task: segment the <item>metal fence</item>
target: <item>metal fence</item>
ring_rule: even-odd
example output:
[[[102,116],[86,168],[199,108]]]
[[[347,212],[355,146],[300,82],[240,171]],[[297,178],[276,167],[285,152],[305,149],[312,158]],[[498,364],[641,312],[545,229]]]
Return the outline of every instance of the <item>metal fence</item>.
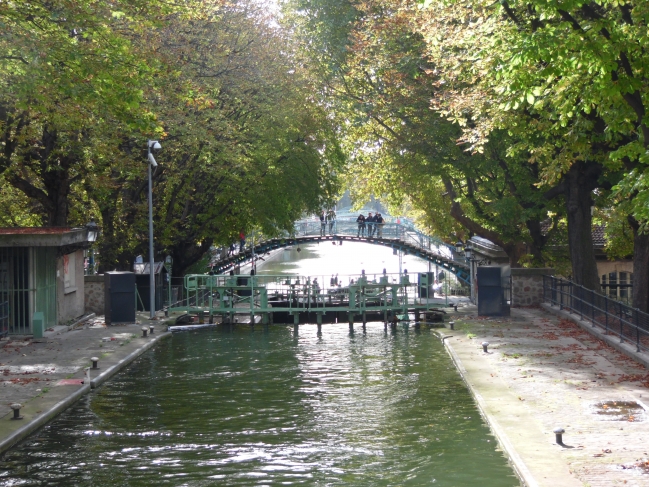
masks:
[[[610,334],[618,337],[621,343],[625,342],[634,343],[638,352],[649,350],[649,314],[579,285],[575,284],[570,281],[552,276],[544,276],[544,301],[556,305],[561,309],[577,315],[582,319],[590,320],[593,327],[601,327],[606,334]]]

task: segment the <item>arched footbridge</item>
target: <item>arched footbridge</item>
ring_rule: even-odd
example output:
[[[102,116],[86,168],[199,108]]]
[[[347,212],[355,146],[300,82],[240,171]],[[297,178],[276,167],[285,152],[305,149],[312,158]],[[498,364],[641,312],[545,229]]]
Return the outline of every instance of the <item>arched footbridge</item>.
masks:
[[[328,222],[323,231],[320,221],[308,220],[296,221],[293,235],[263,240],[247,246],[244,250],[229,255],[225,252],[218,253],[213,258],[210,264],[214,272],[218,274],[225,273],[236,266],[244,264],[276,249],[292,246],[297,246],[309,243],[330,242],[341,244],[345,241],[353,241],[385,246],[428,261],[455,275],[462,283],[469,284],[470,280],[469,267],[463,255],[458,255],[453,247],[435,237],[427,235],[410,226],[394,223],[386,223],[371,229],[367,226],[364,231],[360,231],[356,222],[336,220],[331,226]],[[250,238],[248,244],[252,243]]]

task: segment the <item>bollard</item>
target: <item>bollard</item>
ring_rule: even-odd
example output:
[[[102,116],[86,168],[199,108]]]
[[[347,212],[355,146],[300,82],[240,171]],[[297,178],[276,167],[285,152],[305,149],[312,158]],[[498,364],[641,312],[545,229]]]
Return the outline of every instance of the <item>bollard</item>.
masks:
[[[10,419],[15,420],[19,420],[23,419],[23,416],[20,416],[20,410],[22,406],[22,405],[18,403],[10,404],[10,408],[13,410],[14,416]]]
[[[98,364],[99,357],[91,357],[92,365],[92,369],[95,370],[99,369]]]
[[[482,343],[483,351],[486,353],[488,353],[488,350],[489,342],[485,341],[483,342]]]
[[[142,337],[147,337],[148,328],[147,327],[143,327],[141,328],[142,332]]]
[[[454,321],[450,321],[449,323],[451,331],[452,330],[454,330],[455,321],[454,323]]]
[[[555,434],[556,439],[556,443],[560,445],[563,445],[562,436],[563,432],[564,434],[565,432],[564,428],[558,427],[553,430],[553,431]]]
[[[149,327],[149,334],[152,335],[154,334],[154,327],[155,326],[151,325]]]

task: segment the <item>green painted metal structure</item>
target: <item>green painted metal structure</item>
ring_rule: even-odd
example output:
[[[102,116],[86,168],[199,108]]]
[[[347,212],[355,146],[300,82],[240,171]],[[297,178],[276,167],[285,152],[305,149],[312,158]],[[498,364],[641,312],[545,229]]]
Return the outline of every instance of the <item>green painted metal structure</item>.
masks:
[[[308,277],[296,275],[263,275],[259,276],[235,275],[186,275],[184,283],[186,297],[180,302],[172,304],[166,311],[170,312],[179,311],[197,315],[213,323],[214,317],[220,317],[223,322],[233,323],[235,315],[250,315],[250,323],[255,323],[255,317],[259,316],[264,324],[278,322],[277,317],[282,316],[281,322],[306,323],[340,322],[345,321],[351,324],[358,318],[364,323],[368,321],[384,321],[407,320],[408,313],[414,313],[418,316],[420,312],[428,310],[432,304],[425,298],[419,298],[418,282],[411,282],[410,274],[383,274],[370,280],[367,275],[345,276],[349,283],[345,285],[332,276],[326,284],[323,277]]]

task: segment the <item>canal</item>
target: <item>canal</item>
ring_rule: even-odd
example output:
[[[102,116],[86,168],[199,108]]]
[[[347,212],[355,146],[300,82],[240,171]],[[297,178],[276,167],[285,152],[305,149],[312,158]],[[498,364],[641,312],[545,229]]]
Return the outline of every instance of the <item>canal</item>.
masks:
[[[6,453],[0,465],[0,485],[121,486],[171,485],[176,486],[262,486],[297,485],[320,486],[386,486],[513,487],[519,484],[436,334],[428,329],[399,328],[385,331],[382,323],[368,323],[367,330],[350,333],[347,325],[324,325],[320,337],[310,325],[301,326],[297,337],[292,326],[271,326],[268,332],[242,325],[230,332],[221,329],[174,334],[92,395],[85,398],[17,448]],[[379,269],[394,264],[390,250],[365,245],[361,254],[350,245],[348,251],[364,257],[341,257],[327,265],[325,275],[345,260],[380,263]],[[294,261],[274,261],[272,272],[296,272],[325,261],[316,246],[303,249]]]

